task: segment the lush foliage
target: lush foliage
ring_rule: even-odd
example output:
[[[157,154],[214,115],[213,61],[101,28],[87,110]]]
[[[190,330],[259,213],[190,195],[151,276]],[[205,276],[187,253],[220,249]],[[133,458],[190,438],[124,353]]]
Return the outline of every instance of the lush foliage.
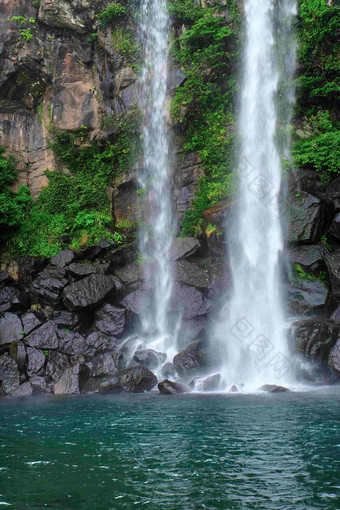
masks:
[[[300,0],[299,46],[298,57],[302,71],[298,81],[298,96],[299,104],[298,113],[302,121],[300,128],[296,130],[293,149],[294,161],[297,166],[315,169],[320,175],[322,183],[326,186],[335,174],[340,172],[340,156],[339,152],[340,138],[339,123],[336,119],[336,102],[338,97],[340,84],[339,79],[340,60],[339,55],[340,46],[339,41],[340,29],[340,8],[335,6],[335,2],[328,2],[324,0]]]
[[[233,2],[228,3],[229,20],[227,24],[221,11],[224,7],[202,8],[191,0],[175,0],[170,5],[170,11],[178,25],[185,23],[186,29],[173,43],[172,55],[185,73],[186,78],[183,84],[177,88],[171,109],[172,116],[180,131],[184,132],[184,145],[186,151],[196,150],[200,156],[206,177],[201,180],[199,190],[190,210],[186,214],[182,230],[184,235],[196,233],[200,227],[203,211],[220,200],[229,196],[232,190],[233,142],[233,120],[232,107],[234,99],[238,58],[238,43],[237,36],[239,25],[239,14]]]
[[[121,17],[125,16],[127,12],[125,7],[118,3],[111,3],[100,13],[97,16],[101,28],[106,28],[108,25],[113,23],[120,19]]]

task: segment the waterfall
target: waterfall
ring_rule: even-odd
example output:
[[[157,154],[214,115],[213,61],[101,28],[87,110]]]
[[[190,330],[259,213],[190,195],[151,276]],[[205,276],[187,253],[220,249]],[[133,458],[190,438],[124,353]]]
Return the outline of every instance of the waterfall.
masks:
[[[167,54],[169,23],[166,0],[142,0],[141,7],[140,30],[145,53],[145,57],[141,80],[142,106],[144,121],[143,135],[144,153],[144,164],[139,176],[139,182],[143,191],[144,209],[144,222],[140,231],[140,249],[144,278],[144,285],[149,299],[145,300],[142,316],[142,328],[144,335],[149,337],[148,346],[161,351],[167,351],[170,359],[174,342],[169,333],[168,312],[172,291],[173,282],[170,257],[169,255],[174,225],[170,192],[170,183],[168,163],[168,140],[166,122],[166,109],[165,104],[167,80]]]
[[[295,12],[295,2],[291,0],[246,0],[245,5],[246,40],[243,61],[243,75],[240,100],[239,131],[238,196],[227,226],[227,245],[233,282],[233,293],[230,301],[224,305],[223,318],[215,330],[220,355],[223,360],[223,375],[227,384],[234,383],[254,387],[264,383],[282,383],[290,380],[292,371],[285,332],[285,316],[280,275],[280,262],[283,250],[283,240],[280,209],[281,171],[281,156],[289,157],[289,136],[281,137],[284,146],[278,147],[278,131],[285,128],[278,122],[278,102],[281,101],[280,109],[285,111],[284,122],[289,123],[293,95],[289,86],[284,86],[292,81],[295,58],[294,43],[287,52],[278,42],[292,39],[293,16]]]

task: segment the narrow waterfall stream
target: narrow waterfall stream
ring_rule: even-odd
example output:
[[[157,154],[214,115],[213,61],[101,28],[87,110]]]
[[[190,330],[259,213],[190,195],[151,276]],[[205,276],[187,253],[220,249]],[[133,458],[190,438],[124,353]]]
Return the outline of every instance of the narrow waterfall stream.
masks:
[[[283,251],[283,240],[279,199],[281,187],[281,171],[280,152],[287,154],[287,147],[279,150],[277,142],[278,120],[277,107],[279,83],[282,79],[286,82],[290,81],[294,65],[295,51],[285,52],[282,72],[278,65],[280,49],[276,47],[278,39],[275,28],[275,17],[280,9],[281,25],[287,32],[288,39],[294,37],[290,32],[295,11],[295,1],[283,0],[283,7],[273,0],[247,0],[245,4],[246,22],[246,43],[244,54],[239,123],[240,150],[239,155],[239,182],[237,202],[231,215],[232,219],[227,226],[227,243],[233,280],[233,296],[224,308],[224,321],[218,325],[216,333],[223,362],[222,370],[226,384],[243,384],[251,388],[267,383],[287,383],[292,376],[292,367],[288,355],[288,349],[284,325],[285,316],[280,275],[280,258]],[[280,97],[285,95],[288,104],[292,97],[282,93]]]
[[[168,163],[168,142],[165,104],[167,80],[167,54],[169,23],[166,0],[143,0],[141,6],[141,16],[140,29],[145,49],[145,57],[141,80],[142,88],[142,104],[144,120],[143,138],[144,148],[144,167],[138,178],[144,195],[144,223],[140,232],[140,249],[145,287],[148,291],[149,300],[144,302],[142,318],[142,332],[148,339],[148,347],[163,352],[167,352],[170,362],[175,353],[174,338],[169,332],[168,312],[173,283],[170,256],[170,250],[174,226],[170,193],[170,183]]]

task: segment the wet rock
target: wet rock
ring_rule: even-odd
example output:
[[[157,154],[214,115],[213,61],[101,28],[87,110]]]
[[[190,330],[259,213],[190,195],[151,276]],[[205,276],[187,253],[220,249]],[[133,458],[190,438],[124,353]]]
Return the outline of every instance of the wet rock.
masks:
[[[85,249],[82,253],[83,260],[84,259],[93,260],[97,257],[103,252],[108,250],[109,247],[110,249],[110,244],[107,242],[105,238],[102,238],[99,242]]]
[[[77,314],[75,313],[70,312],[62,310],[63,311],[54,311],[53,314],[53,321],[59,326],[57,327],[75,328],[79,323],[79,318]]]
[[[220,374],[214,374],[204,379],[201,383],[201,390],[206,392],[217,391],[221,388],[221,383],[222,379]]]
[[[9,284],[13,282],[13,280],[9,273],[5,271],[0,271],[0,286],[5,286],[3,285]]]
[[[34,313],[30,312],[26,312],[22,317],[23,329],[26,335],[28,334],[41,325],[41,322]]]
[[[176,373],[175,367],[174,367],[173,363],[168,362],[164,364],[161,369],[161,374],[164,378],[168,379],[170,377],[175,377]]]
[[[63,268],[68,265],[74,260],[75,256],[75,254],[70,250],[66,249],[61,252],[56,254],[50,261],[51,266],[57,266]]]
[[[53,389],[54,393],[58,395],[63,394],[80,394],[79,382],[80,368],[80,364],[79,363],[67,368],[63,373],[59,381],[55,383]]]
[[[55,351],[51,351],[48,353],[48,357],[46,369],[46,375],[51,378],[53,382],[59,381],[62,375],[69,366],[69,360],[68,356],[62,353]]]
[[[94,274],[74,283],[66,287],[63,291],[63,302],[67,309],[71,311],[77,311],[97,306],[101,303],[104,298],[115,291],[115,284],[112,278],[108,276],[98,274]]]
[[[85,384],[82,391],[86,393],[107,393],[111,392],[116,393],[123,392],[140,392],[149,391],[154,388],[157,383],[157,378],[151,371],[144,367],[140,366],[132,367],[105,378],[90,378]]]
[[[117,336],[121,335],[124,331],[125,327],[125,309],[119,308],[109,304],[105,304],[100,308],[96,310],[95,315],[95,326],[98,330],[107,335],[112,336],[112,335]]]
[[[14,262],[18,269],[18,279],[23,280],[26,284],[30,279],[34,278],[39,271],[42,271],[47,264],[47,259],[34,259],[30,257],[19,257]]]
[[[332,314],[330,318],[331,319],[336,320],[334,321],[340,322],[340,307],[336,309]]]
[[[59,347],[58,329],[57,324],[53,321],[49,321],[28,335],[25,340],[27,344],[31,347],[42,349],[58,349]]]
[[[120,303],[121,307],[122,306],[132,313],[137,315],[141,314],[144,306],[147,307],[150,301],[150,297],[147,292],[140,290],[136,290],[125,297]]]
[[[27,354],[28,360],[27,369],[27,373],[29,376],[36,375],[43,375],[46,361],[46,357],[45,355],[41,350],[29,347],[27,347]]]
[[[335,208],[335,212],[336,212],[340,211],[340,178],[338,177],[331,182],[327,188],[326,193],[327,197],[333,202]]]
[[[293,335],[298,351],[308,356],[316,356],[323,362],[327,363],[329,354],[336,342],[339,335],[339,324],[332,320],[323,320],[313,318],[295,322],[290,330]]]
[[[326,232],[332,217],[332,214],[334,210],[331,202],[327,202],[306,192],[302,191],[298,196],[290,193],[287,200],[288,232],[288,241],[293,242],[307,242],[311,243],[320,240],[322,235]]]
[[[282,386],[271,384],[264,384],[266,385],[262,385],[259,389],[259,391],[262,391],[271,393],[284,392],[289,391],[288,388]]]
[[[324,308],[328,303],[328,290],[323,282],[317,278],[313,279],[305,278],[296,275],[291,285],[289,285],[287,293],[291,311],[299,315],[312,313],[312,311]]]
[[[100,377],[108,375],[113,375],[119,371],[120,361],[120,353],[105,353],[99,355],[91,360],[92,366],[90,370],[90,377]]]
[[[195,342],[182,351],[177,354],[173,359],[173,363],[176,369],[180,371],[188,371],[202,367],[202,362],[201,357],[199,351],[201,344],[200,342]]]
[[[331,221],[330,231],[334,237],[340,240],[340,212],[338,212],[333,218],[332,223]]]
[[[94,264],[86,263],[71,263],[66,269],[68,273],[77,278],[80,278],[94,274],[97,272],[97,268]]]
[[[229,392],[234,393],[235,393],[240,391],[237,385],[234,384],[230,387]]]
[[[21,309],[22,305],[22,298],[21,294],[19,290],[13,287],[5,287],[0,290],[0,312],[11,311],[17,311]]]
[[[31,291],[33,298],[44,304],[55,306],[57,305],[61,292],[68,282],[65,276],[65,269],[58,267],[54,267],[48,266],[41,272],[33,282]]]
[[[35,375],[31,377],[29,382],[30,382],[32,388],[33,394],[40,394],[44,393],[48,390],[45,378],[43,377]]]
[[[340,374],[340,339],[338,339],[336,343],[330,352],[328,360],[328,363],[330,367]]]
[[[123,246],[119,246],[109,252],[106,256],[107,261],[109,262],[109,266],[107,270],[107,274],[112,274],[116,273],[117,268],[124,266],[131,263],[135,261],[137,256],[137,243],[130,243]]]
[[[18,366],[15,360],[11,358],[8,354],[4,354],[0,359],[0,395],[4,395],[13,394],[18,387],[20,383],[19,376],[19,371]]]
[[[21,321],[19,317],[12,313],[7,312],[0,320],[0,345],[9,344],[15,341],[20,340],[23,336],[23,326]]]
[[[330,279],[331,292],[333,300],[337,303],[340,303],[340,250],[334,251],[336,252],[328,253],[325,259]]]
[[[167,379],[166,379],[158,384],[158,388],[161,394],[176,394],[189,392],[191,391],[189,387],[179,382],[171,381]]]
[[[300,246],[293,246],[288,249],[288,253],[291,264],[299,264],[304,270],[308,269],[309,273],[314,273],[317,269],[323,259],[325,248],[319,245],[304,245]]]
[[[178,333],[178,337],[177,344],[180,349],[184,349],[187,345],[191,343],[195,340],[205,336],[205,329],[207,325],[207,316],[202,316],[200,317],[196,317],[192,319],[188,320],[182,320],[179,332]]]
[[[17,344],[17,353],[16,360],[20,371],[23,372],[24,372],[27,362],[27,356],[26,349],[25,345],[21,342]]]
[[[132,263],[127,265],[120,268],[116,269],[115,273],[124,285],[128,286],[142,281],[141,268],[140,266],[134,263]]]
[[[177,312],[182,314],[183,319],[190,319],[207,314],[211,308],[211,302],[205,298],[202,292],[193,287],[188,286],[178,283],[174,284],[173,296],[170,304],[170,308],[172,312]]]
[[[106,337],[100,332],[94,332],[87,336],[87,337],[85,341],[88,349],[94,349],[95,352],[106,350],[109,346],[111,342],[115,342],[115,339],[109,339]]]
[[[151,370],[157,369],[161,364],[165,362],[166,358],[167,357],[165,353],[158,352],[151,349],[146,349],[144,350],[136,350],[133,357],[134,361]]]
[[[83,353],[86,349],[87,345],[84,337],[78,333],[71,331],[67,331],[60,328],[57,333],[59,340],[59,346],[58,348],[60,352],[70,355],[74,355]]]
[[[26,382],[24,383],[16,389],[16,390],[12,395],[15,397],[20,397],[31,396],[33,392],[33,390],[32,386],[30,382]]]
[[[179,86],[180,86],[185,82],[186,78],[186,74],[180,69],[173,67],[170,70],[167,81],[167,86],[169,90],[174,90]]]
[[[176,261],[183,258],[187,258],[197,252],[201,247],[200,242],[195,238],[173,238],[170,250],[170,256],[171,260]]]
[[[184,259],[182,260],[178,260],[174,265],[174,276],[175,280],[181,283],[188,285],[193,286],[200,289],[205,289],[209,284],[209,272],[207,268],[203,267],[199,264]]]

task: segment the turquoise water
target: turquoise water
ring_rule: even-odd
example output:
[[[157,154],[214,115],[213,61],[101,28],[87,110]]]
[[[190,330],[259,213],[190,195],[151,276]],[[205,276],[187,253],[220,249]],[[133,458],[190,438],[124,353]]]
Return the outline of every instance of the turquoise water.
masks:
[[[44,397],[0,402],[0,502],[9,504],[16,509],[139,509],[271,509],[326,509],[340,509],[340,387],[311,392],[270,395],[201,395],[164,396],[155,394],[84,397]]]

